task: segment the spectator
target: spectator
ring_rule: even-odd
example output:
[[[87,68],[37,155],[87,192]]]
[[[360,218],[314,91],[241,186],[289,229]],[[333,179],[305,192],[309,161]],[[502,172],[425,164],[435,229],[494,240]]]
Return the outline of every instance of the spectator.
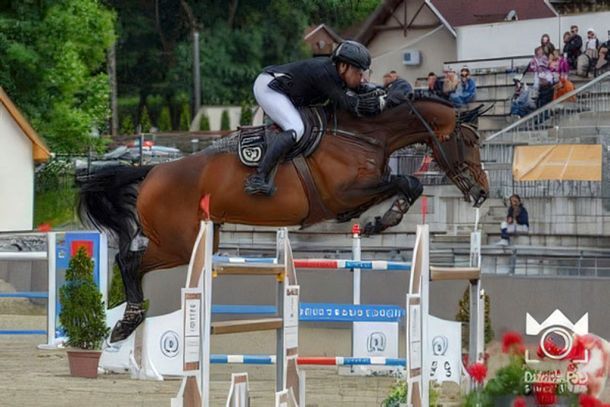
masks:
[[[555,100],[567,93],[571,92],[575,89],[574,84],[569,80],[567,76],[561,77],[560,78],[558,83],[554,85],[554,89],[553,100]],[[565,101],[572,102],[576,102],[576,97],[572,96]]]
[[[555,49],[555,47],[550,40],[550,38],[548,34],[543,34],[541,38],[541,43],[540,47],[542,48],[544,54],[548,57],[552,54]]]
[[[384,87],[387,93],[386,101],[389,107],[396,106],[400,104],[411,94],[413,90],[411,85],[404,79],[399,77],[396,71],[393,70],[383,75],[383,81]]]
[[[470,73],[468,67],[463,67],[460,72],[460,80],[457,88],[455,92],[450,95],[450,100],[454,105],[456,107],[461,107],[469,103],[475,99],[476,95],[476,85],[473,79],[469,77]]]
[[[501,227],[501,239],[496,244],[501,246],[505,246],[509,245],[510,239],[510,234],[519,233],[517,232],[526,233],[529,231],[529,224],[528,213],[523,205],[520,196],[515,194],[510,197],[510,206],[507,213],[506,221],[502,222]]]
[[[430,72],[428,75],[427,80],[428,87],[427,90],[427,94],[430,96],[438,96],[443,97],[443,82],[440,80],[438,78],[434,72]]]
[[[553,76],[553,83],[557,84],[562,77],[567,77],[569,73],[569,65],[567,61],[564,57],[559,54],[559,50],[556,49],[551,55],[549,61],[549,68]]]
[[[445,72],[445,77],[443,83],[443,94],[446,98],[450,98],[451,94],[455,92],[459,84],[459,80],[456,75],[454,68],[450,68]]]
[[[535,49],[535,54],[529,65],[528,70],[534,72],[534,87],[538,92],[538,97],[536,107],[539,108],[545,105],[551,101],[553,96],[553,76],[549,69],[547,56],[545,56],[541,46]]]
[[[518,75],[513,78],[515,89],[512,99],[511,106],[511,116],[524,117],[535,109],[536,105],[535,101],[533,97],[533,93],[526,83],[522,81],[523,75]]]
[[[572,25],[569,33],[570,37],[567,43],[565,41],[565,33],[564,36],[564,46],[563,53],[567,55],[568,62],[572,70],[577,68],[577,60],[582,51],[582,46],[583,42],[581,37],[578,33],[578,26]]]
[[[587,39],[584,48],[585,48],[584,53],[580,55],[577,61],[577,75],[584,77],[587,77],[590,71],[594,68],[596,63],[598,59],[598,55],[599,41],[596,36],[594,29],[590,28],[587,33]]]
[[[610,30],[609,32],[609,39],[605,42],[599,46],[598,58],[596,66],[596,70],[598,70],[606,66],[610,63],[610,52],[609,54],[610,46]]]
[[[599,41],[597,37],[593,28],[589,28],[587,32],[587,40],[585,44],[585,52],[589,57],[593,59],[597,59],[599,45]]]

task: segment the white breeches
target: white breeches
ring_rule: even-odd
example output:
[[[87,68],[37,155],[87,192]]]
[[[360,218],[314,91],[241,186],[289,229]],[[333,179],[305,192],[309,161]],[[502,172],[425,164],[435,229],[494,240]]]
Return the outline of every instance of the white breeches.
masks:
[[[290,130],[294,130],[296,134],[296,141],[300,140],[304,133],[304,125],[299,113],[287,96],[268,87],[268,84],[275,78],[267,73],[261,73],[255,81],[253,89],[255,98],[258,104],[271,119],[285,131]]]

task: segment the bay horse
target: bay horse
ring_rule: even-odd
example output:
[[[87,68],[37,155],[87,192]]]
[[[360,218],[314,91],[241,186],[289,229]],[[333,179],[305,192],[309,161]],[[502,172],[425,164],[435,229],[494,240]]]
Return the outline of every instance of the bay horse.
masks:
[[[317,149],[301,162],[306,168],[298,168],[297,159],[279,164],[276,176],[277,193],[270,197],[249,195],[243,191],[244,180],[254,171],[241,163],[232,142],[238,134],[219,140],[203,151],[178,160],[153,166],[104,168],[90,175],[80,184],[79,211],[82,222],[110,232],[117,239],[119,251],[116,257],[125,287],[127,306],[123,318],[114,327],[110,341],[114,342],[127,338],[144,319],[142,276],[149,271],[188,264],[203,213],[200,202],[206,195],[210,196],[210,219],[219,225],[226,222],[259,226],[305,226],[329,219],[344,221],[357,217],[370,207],[392,197],[397,197],[385,215],[364,227],[367,234],[377,233],[400,222],[404,214],[424,190],[416,177],[389,175],[388,158],[394,151],[416,143],[429,144],[438,163],[467,199],[479,207],[486,198],[489,190],[487,177],[481,167],[478,135],[475,129],[466,125],[456,125],[456,113],[451,105],[439,99],[420,97],[389,109],[376,117],[357,118],[346,112],[335,111]],[[302,172],[309,172],[309,181],[305,180]]]

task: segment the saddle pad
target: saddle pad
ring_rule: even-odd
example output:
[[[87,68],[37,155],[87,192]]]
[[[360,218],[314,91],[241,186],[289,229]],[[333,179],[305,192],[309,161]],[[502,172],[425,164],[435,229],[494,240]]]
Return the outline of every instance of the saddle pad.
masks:
[[[238,146],[238,154],[241,162],[245,165],[250,167],[254,167],[258,166],[260,161],[264,155],[267,145],[265,137],[265,126],[257,126],[253,127],[241,127]]]

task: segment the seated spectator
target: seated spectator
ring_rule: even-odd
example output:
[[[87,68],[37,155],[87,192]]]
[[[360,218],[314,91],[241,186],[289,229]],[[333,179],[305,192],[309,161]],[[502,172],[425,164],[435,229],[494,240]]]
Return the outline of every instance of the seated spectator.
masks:
[[[560,78],[558,83],[554,85],[554,89],[553,100],[555,100],[567,93],[572,92],[575,88],[574,84],[569,80],[567,76],[560,77]],[[565,101],[572,102],[576,102],[576,96],[572,96]]]
[[[387,93],[386,103],[387,101],[389,107],[396,106],[402,103],[413,91],[412,87],[409,82],[402,78],[398,76],[396,71],[393,70],[383,75],[383,81],[384,87]]]
[[[541,38],[541,43],[540,47],[542,48],[544,54],[548,57],[552,54],[555,49],[555,47],[550,40],[550,38],[548,34],[543,34]]]
[[[438,96],[443,97],[443,82],[438,78],[434,72],[429,72],[427,79],[427,85],[428,83],[427,94],[430,96]]]
[[[572,25],[569,34],[569,38],[566,44],[565,39],[565,33],[564,36],[564,46],[563,53],[567,55],[568,62],[571,69],[576,69],[577,65],[577,60],[582,51],[582,46],[583,42],[581,37],[578,33],[578,26]]]
[[[507,246],[510,242],[510,234],[521,233],[527,233],[529,230],[529,222],[528,213],[523,205],[520,196],[515,194],[510,197],[510,206],[507,213],[506,221],[502,222],[501,227],[501,239],[495,244],[502,246]]]
[[[553,76],[553,84],[557,84],[562,77],[567,77],[569,73],[569,65],[567,61],[564,57],[560,55],[558,50],[556,49],[551,55],[549,59],[549,68]]]
[[[512,99],[511,106],[511,116],[524,117],[535,109],[536,105],[533,93],[526,83],[522,81],[522,75],[518,75],[513,78],[515,89]]]
[[[450,68],[446,71],[445,76],[443,83],[443,91],[442,89],[443,95],[447,98],[449,98],[451,94],[455,92],[459,84],[459,80],[456,75],[454,68]]]
[[[473,79],[469,75],[470,73],[468,68],[463,67],[460,72],[460,80],[457,88],[455,92],[450,95],[450,101],[453,103],[455,107],[461,107],[469,103],[475,99],[476,95],[476,85]]]

